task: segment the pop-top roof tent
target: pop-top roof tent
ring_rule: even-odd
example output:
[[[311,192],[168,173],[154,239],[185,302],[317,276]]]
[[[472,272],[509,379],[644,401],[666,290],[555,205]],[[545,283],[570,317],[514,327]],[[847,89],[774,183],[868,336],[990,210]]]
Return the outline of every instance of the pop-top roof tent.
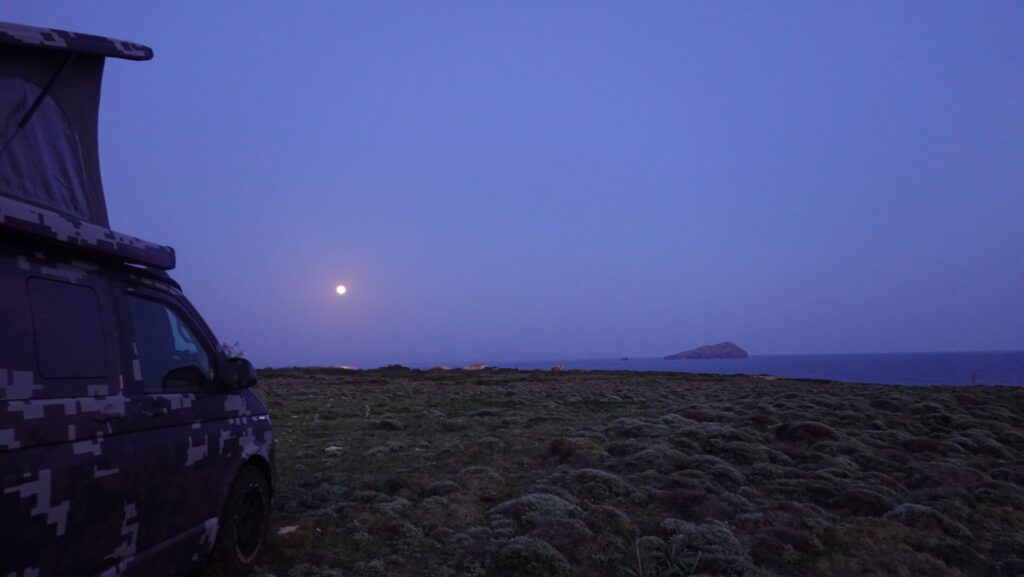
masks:
[[[174,249],[111,231],[99,168],[97,137],[99,97],[105,57],[148,61],[154,54],[147,46],[104,37],[0,22],[0,227],[37,235],[77,246],[84,250],[105,253],[127,261],[166,270],[175,267]]]

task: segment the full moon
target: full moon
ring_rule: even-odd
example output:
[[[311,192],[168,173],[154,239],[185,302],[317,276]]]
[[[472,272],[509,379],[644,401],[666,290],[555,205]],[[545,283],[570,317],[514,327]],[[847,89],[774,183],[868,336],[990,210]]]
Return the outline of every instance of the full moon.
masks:
[[[343,285],[338,285],[335,290],[338,295],[343,295],[347,292],[347,288]]]

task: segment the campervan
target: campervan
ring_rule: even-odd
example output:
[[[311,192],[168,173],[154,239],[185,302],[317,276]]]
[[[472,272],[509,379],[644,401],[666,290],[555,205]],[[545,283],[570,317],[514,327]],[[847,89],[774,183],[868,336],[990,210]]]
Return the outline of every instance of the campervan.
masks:
[[[217,574],[240,575],[250,571],[266,541],[274,480],[273,435],[266,407],[253,390],[257,377],[249,360],[230,357],[168,272],[176,266],[174,249],[111,230],[101,181],[97,148],[97,120],[102,72],[107,58],[146,61],[154,55],[147,46],[93,35],[0,23],[0,576],[31,577],[113,575],[157,576],[177,573],[209,560],[217,564]]]

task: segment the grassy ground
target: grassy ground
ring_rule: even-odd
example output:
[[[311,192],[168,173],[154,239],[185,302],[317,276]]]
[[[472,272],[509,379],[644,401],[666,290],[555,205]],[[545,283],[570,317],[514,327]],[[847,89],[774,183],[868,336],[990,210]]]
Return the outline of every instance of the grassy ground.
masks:
[[[685,575],[695,572],[719,576],[1024,576],[1024,389],[969,387],[903,387],[651,373],[477,371],[473,372],[346,371],[305,369],[263,371],[259,391],[269,405],[276,435],[278,481],[271,543],[260,571],[263,576],[304,577],[367,575],[492,576],[578,576],[666,575],[673,560]]]

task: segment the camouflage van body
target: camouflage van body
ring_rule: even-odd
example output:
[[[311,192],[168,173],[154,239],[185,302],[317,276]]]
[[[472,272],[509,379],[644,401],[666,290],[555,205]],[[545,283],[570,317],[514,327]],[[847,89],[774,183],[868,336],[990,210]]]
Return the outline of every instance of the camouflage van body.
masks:
[[[208,554],[217,535],[218,523],[232,481],[245,463],[254,464],[273,478],[273,436],[265,406],[253,391],[146,394],[143,390],[135,344],[122,316],[124,295],[143,292],[175,305],[204,335],[205,344],[213,348],[216,341],[172,280],[152,272],[101,266],[51,250],[33,250],[4,239],[0,249],[0,424],[0,552],[0,576],[11,577],[87,575],[160,575],[160,568],[175,568]],[[104,376],[81,379],[47,379],[37,369],[28,285],[34,278],[93,288],[104,314],[101,330],[106,355]]]
[[[224,522],[242,478],[253,479],[268,513],[274,478],[273,433],[265,405],[250,388],[256,376],[247,360],[226,358],[212,332],[166,271],[176,266],[174,249],[110,230],[98,168],[96,128],[100,80],[105,57],[147,61],[153,54],[147,46],[98,36],[0,22],[0,81],[20,92],[0,93],[0,148],[0,577],[157,576],[176,573],[207,555],[238,527]],[[161,365],[152,353],[158,340],[175,356]]]

